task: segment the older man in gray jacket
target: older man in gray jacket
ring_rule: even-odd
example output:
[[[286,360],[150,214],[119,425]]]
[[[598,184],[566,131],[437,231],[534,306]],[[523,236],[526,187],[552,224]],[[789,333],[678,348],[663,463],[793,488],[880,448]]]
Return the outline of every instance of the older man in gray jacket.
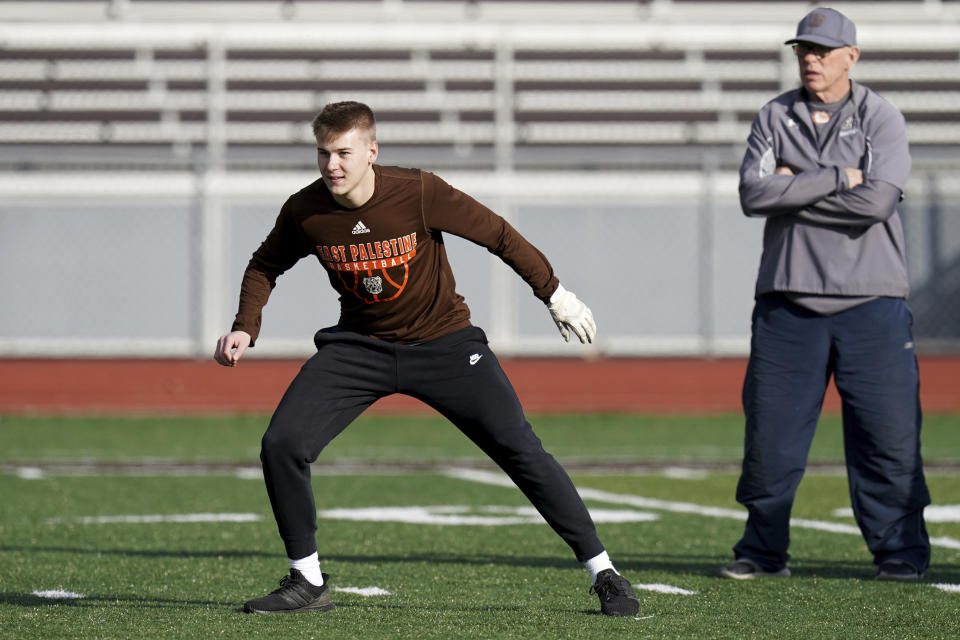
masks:
[[[850,80],[850,71],[859,58],[854,23],[833,9],[814,9],[799,23],[796,38],[787,41],[796,51],[802,88],[779,95],[763,107],[754,120],[740,174],[740,202],[746,216],[766,218],[752,325],[751,353],[743,391],[746,426],[745,453],[736,499],[749,510],[745,533],[734,549],[735,560],[720,569],[720,576],[737,579],[787,575],[790,514],[831,374],[842,399],[844,443],[853,512],[877,566],[876,579],[918,579],[929,564],[930,547],[922,512],[930,500],[922,469],[917,364],[911,332],[912,316],[906,302],[908,283],[902,225],[897,209],[911,167],[904,119],[898,110],[874,92]]]

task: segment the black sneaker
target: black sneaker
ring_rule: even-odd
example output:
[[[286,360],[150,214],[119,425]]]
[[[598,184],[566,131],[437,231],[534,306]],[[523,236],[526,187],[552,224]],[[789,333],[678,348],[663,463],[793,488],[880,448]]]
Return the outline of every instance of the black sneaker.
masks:
[[[629,582],[612,569],[605,569],[598,574],[595,582],[590,588],[589,593],[598,595],[601,603],[601,611],[604,615],[617,616],[631,616],[637,614],[639,607],[639,602]]]
[[[880,580],[917,580],[922,577],[923,573],[918,571],[913,565],[904,560],[894,558],[883,562],[879,564],[875,579]]]
[[[746,557],[741,557],[719,569],[718,574],[721,577],[740,580],[751,579],[761,577],[789,577],[791,574],[788,568],[784,567],[775,571],[769,571],[764,569],[751,559]]]
[[[314,612],[327,611],[335,607],[331,600],[328,584],[330,578],[326,573],[322,574],[324,581],[322,586],[315,586],[308,581],[300,571],[291,568],[289,575],[282,578],[280,582],[280,588],[263,597],[257,598],[246,602],[244,606],[244,612],[264,614]]]

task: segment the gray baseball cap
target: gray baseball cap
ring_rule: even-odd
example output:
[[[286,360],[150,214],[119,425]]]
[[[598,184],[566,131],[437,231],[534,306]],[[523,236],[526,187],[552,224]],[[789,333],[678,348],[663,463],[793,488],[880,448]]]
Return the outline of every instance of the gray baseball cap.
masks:
[[[785,42],[785,44],[793,44],[799,42],[807,42],[832,47],[856,46],[856,28],[853,22],[836,10],[828,8],[818,8],[807,14],[799,23],[797,28],[796,37]]]

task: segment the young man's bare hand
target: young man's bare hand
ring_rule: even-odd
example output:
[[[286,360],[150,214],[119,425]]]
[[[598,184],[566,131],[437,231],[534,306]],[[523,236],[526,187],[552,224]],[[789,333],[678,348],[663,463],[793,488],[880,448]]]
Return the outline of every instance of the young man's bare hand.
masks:
[[[243,331],[234,331],[219,338],[214,355],[215,361],[224,366],[235,366],[245,350],[250,345],[251,339],[251,335]]]

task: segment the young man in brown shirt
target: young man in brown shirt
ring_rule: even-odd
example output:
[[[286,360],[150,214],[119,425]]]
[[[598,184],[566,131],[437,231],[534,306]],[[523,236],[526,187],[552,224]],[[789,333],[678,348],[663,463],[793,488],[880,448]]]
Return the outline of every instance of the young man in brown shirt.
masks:
[[[291,566],[279,589],[245,604],[245,611],[259,613],[322,611],[332,608],[326,575],[320,571],[315,531],[317,522],[309,468],[323,448],[377,399],[398,392],[418,398],[449,419],[503,469],[584,564],[605,615],[634,615],[640,606],[628,581],[616,571],[597,535],[594,523],[566,472],[540,444],[481,329],[471,325],[469,309],[456,289],[441,233],[453,233],[488,249],[510,266],[545,304],[566,341],[572,331],[582,342],[592,342],[597,329],[590,309],[560,285],[547,259],[501,217],[427,171],[375,165],[378,153],[373,112],[360,102],[328,104],[313,121],[321,178],[287,199],[272,231],[251,258],[242,280],[238,312],[230,333],[219,338],[214,358],[220,364],[233,367],[258,336],[262,310],[279,276],[308,254],[318,257],[340,298],[341,312],[338,324],[315,334],[316,354],[307,361],[285,393],[262,440],[261,458],[267,490]]]

